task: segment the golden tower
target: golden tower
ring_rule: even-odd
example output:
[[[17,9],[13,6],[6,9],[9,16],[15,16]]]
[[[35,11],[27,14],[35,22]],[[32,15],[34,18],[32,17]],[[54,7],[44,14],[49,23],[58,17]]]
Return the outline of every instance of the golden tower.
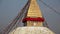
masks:
[[[26,21],[27,24],[25,25],[30,26],[43,26],[43,20],[44,22],[41,11],[38,5],[36,0],[31,0],[30,3],[30,4],[26,17],[27,18]],[[42,19],[40,22],[39,18]]]

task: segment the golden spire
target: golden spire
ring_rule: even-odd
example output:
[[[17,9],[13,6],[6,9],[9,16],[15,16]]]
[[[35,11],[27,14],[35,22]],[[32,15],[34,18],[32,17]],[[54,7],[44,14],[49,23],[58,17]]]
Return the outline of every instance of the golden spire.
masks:
[[[41,11],[38,5],[36,0],[31,0],[30,6],[28,10],[27,17],[42,17]]]
[[[28,10],[27,17],[35,18],[40,17],[42,17],[42,14],[40,9],[38,5],[36,0],[31,0],[30,5]],[[27,26],[43,26],[43,23],[41,22],[29,21],[27,21]]]

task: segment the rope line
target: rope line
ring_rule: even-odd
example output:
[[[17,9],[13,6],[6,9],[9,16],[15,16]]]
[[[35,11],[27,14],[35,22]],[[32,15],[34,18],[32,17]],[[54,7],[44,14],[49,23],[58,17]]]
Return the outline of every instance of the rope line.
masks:
[[[40,1],[46,6],[55,12],[56,14],[60,15],[59,11],[58,13],[57,11],[58,10],[56,10],[49,5],[44,2],[45,1],[39,0]]]

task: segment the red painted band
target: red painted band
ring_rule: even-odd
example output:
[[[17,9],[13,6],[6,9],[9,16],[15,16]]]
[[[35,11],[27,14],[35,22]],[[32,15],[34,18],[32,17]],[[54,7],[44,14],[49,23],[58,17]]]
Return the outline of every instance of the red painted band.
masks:
[[[24,18],[23,21],[23,22],[30,21],[35,21],[44,22],[44,18],[39,17],[35,18],[27,17],[28,18]]]

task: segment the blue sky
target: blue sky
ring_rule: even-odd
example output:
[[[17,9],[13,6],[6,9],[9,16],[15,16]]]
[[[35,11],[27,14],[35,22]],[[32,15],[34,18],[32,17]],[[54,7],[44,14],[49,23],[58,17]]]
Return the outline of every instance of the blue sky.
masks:
[[[15,18],[18,13],[19,11],[20,13],[20,11],[25,4],[26,4],[27,0],[0,0],[0,30],[4,29],[5,26],[6,28],[7,24],[8,26],[10,22]],[[54,11],[50,9],[41,2],[38,0],[37,1],[39,5],[41,10],[44,17],[48,23],[49,27],[58,34],[60,33],[60,26],[59,28],[60,24],[59,21],[60,23],[60,15],[55,13]],[[41,0],[43,1],[47,4],[54,8],[56,10],[58,10],[56,11],[60,13],[60,0]]]

